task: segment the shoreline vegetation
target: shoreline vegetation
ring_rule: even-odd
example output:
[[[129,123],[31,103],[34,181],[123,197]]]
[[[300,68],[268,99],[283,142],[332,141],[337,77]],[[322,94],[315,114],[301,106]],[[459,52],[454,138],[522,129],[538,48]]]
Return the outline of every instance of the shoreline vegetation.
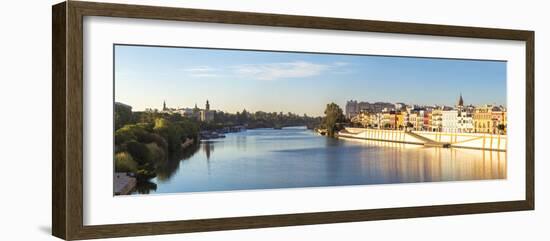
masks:
[[[219,138],[223,138],[225,133],[244,131],[248,129],[268,128],[279,129],[292,126],[305,126],[309,129],[317,128],[322,121],[322,117],[312,117],[290,113],[265,112],[261,111],[251,113],[244,110],[235,114],[220,112],[215,113],[211,120],[205,121],[195,117],[200,115],[190,116],[184,116],[178,113],[171,113],[155,111],[132,111],[131,106],[116,102],[115,104],[114,159],[115,173],[125,173],[138,181],[135,188],[138,193],[148,193],[149,190],[156,189],[156,184],[149,181],[153,178],[167,179],[165,170],[178,166],[179,160],[194,153],[199,147],[200,140]]]

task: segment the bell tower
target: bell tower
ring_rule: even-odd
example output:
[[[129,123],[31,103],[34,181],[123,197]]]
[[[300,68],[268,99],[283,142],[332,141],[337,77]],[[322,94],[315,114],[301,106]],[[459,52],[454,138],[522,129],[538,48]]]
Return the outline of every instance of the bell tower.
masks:
[[[457,106],[459,107],[463,107],[464,105],[464,103],[463,98],[461,93],[460,92],[460,96],[458,100]]]

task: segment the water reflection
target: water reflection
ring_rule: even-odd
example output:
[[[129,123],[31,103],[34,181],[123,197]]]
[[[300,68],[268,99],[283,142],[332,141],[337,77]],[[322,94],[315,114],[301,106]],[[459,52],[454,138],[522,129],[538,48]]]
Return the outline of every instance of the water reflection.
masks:
[[[203,142],[187,150],[181,155],[163,164],[156,178],[151,181],[157,186],[147,191],[151,193],[165,193],[280,188],[355,185],[422,182],[497,179],[506,178],[506,152],[448,148],[427,148],[417,145],[349,139],[343,140],[323,137],[303,128],[286,129],[281,130],[261,129],[229,134],[223,139]]]

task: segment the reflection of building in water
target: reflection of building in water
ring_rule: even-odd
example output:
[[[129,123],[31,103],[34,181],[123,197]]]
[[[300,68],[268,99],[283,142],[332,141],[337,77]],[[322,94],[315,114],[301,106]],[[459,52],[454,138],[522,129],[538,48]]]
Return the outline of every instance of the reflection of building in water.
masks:
[[[371,152],[372,148],[361,148],[360,160],[362,160],[360,168],[364,169],[372,177],[376,177],[378,180],[372,183],[399,183],[422,182],[453,181],[500,179],[505,179],[507,167],[506,152],[500,151],[491,151],[471,149],[425,147],[417,145],[410,145],[408,144],[345,138],[349,141],[366,146],[379,148],[383,151]]]
[[[206,155],[207,159],[208,160],[209,160],[211,155],[214,150],[214,145],[210,142],[204,142],[203,145],[203,149]]]

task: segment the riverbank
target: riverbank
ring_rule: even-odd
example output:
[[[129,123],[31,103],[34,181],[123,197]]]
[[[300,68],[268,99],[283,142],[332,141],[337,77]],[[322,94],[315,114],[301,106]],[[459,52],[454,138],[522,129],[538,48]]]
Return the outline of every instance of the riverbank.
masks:
[[[339,137],[360,139],[411,144],[431,146],[462,148],[498,151],[506,151],[507,143],[507,136],[505,135],[478,133],[459,133],[437,132],[415,131],[389,130],[362,128],[350,128],[348,127],[338,133]]]
[[[131,194],[131,193],[135,188],[137,184],[137,179],[130,173],[124,173],[116,172],[114,176],[114,191],[115,195],[126,195]]]

